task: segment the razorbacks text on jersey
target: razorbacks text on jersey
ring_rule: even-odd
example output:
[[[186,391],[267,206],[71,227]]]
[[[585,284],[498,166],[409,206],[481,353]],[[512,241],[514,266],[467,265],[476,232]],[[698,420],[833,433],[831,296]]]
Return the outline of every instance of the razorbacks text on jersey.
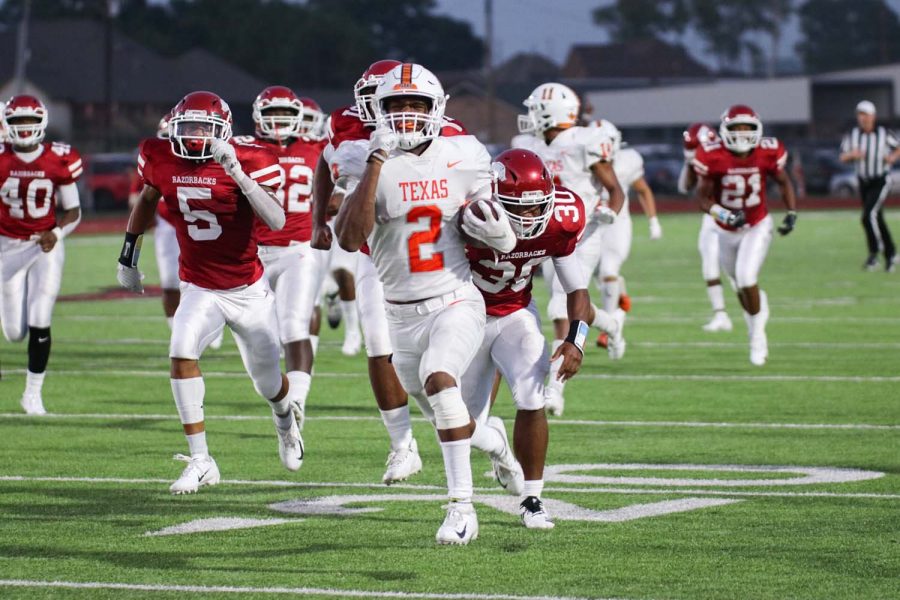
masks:
[[[787,152],[783,145],[777,138],[763,137],[758,147],[754,148],[747,156],[741,157],[731,152],[719,141],[701,145],[691,163],[697,174],[713,181],[713,199],[728,210],[744,210],[747,224],[751,226],[763,220],[768,214],[766,202],[766,182],[768,176],[783,171],[788,157]],[[725,229],[735,229],[717,221],[718,225]]]
[[[471,265],[473,281],[484,297],[488,316],[505,316],[530,305],[534,269],[549,258],[568,256],[573,253],[577,243],[583,234],[586,221],[585,207],[581,199],[574,193],[562,187],[557,187],[555,192],[553,214],[546,229],[538,238],[518,241],[512,252],[498,256],[492,249],[467,246],[466,253]]]
[[[407,302],[441,295],[453,291],[471,279],[468,261],[457,225],[457,213],[466,201],[491,198],[490,156],[484,146],[472,136],[436,137],[421,155],[395,150],[382,167],[376,190],[376,223],[367,241],[380,279],[384,285],[386,299],[395,302]]]
[[[56,226],[56,191],[58,187],[76,182],[83,172],[81,155],[68,144],[54,142],[40,144],[37,157],[26,163],[13,149],[12,145],[0,143],[0,235],[21,239],[29,239],[31,235],[51,230]]]
[[[617,128],[607,121],[602,121],[600,125],[587,127],[571,127],[562,131],[549,143],[533,135],[519,135],[513,138],[514,147],[519,147],[530,150],[541,157],[557,185],[562,185],[576,193],[583,201],[588,214],[592,214],[600,200],[600,192],[597,188],[591,168],[596,162],[613,162],[619,147],[620,134]]]
[[[317,162],[326,142],[305,140],[299,137],[286,146],[265,140],[255,139],[251,142],[267,149],[277,156],[285,175],[284,185],[275,193],[285,210],[286,220],[284,227],[280,231],[274,232],[258,218],[255,227],[258,244],[263,245],[288,246],[292,241],[303,242],[310,241],[312,232],[311,200],[314,174]]]
[[[177,157],[173,154],[168,140],[149,138],[141,143],[138,161],[138,172],[145,182],[160,192],[170,213],[177,216],[174,220],[180,251],[179,276],[181,280],[208,289],[230,289],[254,283],[262,276],[263,268],[257,254],[257,244],[254,233],[255,213],[233,179],[214,160],[194,161]],[[282,186],[283,173],[276,156],[262,146],[232,142],[238,159],[245,173],[259,184],[277,190]]]

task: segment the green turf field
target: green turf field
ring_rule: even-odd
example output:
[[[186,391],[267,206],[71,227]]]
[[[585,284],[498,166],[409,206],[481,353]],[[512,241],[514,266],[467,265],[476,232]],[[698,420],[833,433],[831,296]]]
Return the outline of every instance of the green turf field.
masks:
[[[24,384],[25,346],[0,342],[0,440],[0,598],[134,598],[233,597],[235,590],[263,599],[291,593],[305,597],[497,598],[572,597],[645,599],[792,598],[900,598],[900,274],[863,273],[864,243],[856,212],[802,213],[795,234],[774,242],[761,281],[771,300],[769,365],[761,369],[750,366],[744,324],[733,296],[727,300],[736,331],[710,335],[699,329],[709,312],[696,253],[697,215],[663,216],[665,239],[649,243],[644,218],[635,216],[635,248],[624,272],[635,305],[626,327],[627,356],[614,364],[592,347],[580,376],[568,386],[565,416],[552,422],[546,497],[558,520],[555,531],[528,531],[513,513],[515,502],[482,476],[490,462],[474,454],[481,537],[467,547],[437,547],[433,536],[442,519],[443,467],[428,423],[415,422],[425,470],[406,485],[387,488],[379,484],[388,447],[366,378],[364,359],[340,356],[340,332],[325,331],[308,406],[306,461],[296,475],[282,470],[268,408],[243,373],[233,340],[204,357],[209,444],[222,472],[223,484],[189,496],[171,497],[166,489],[183,468],[170,455],[187,451],[170,393],[166,358],[168,333],[158,298],[58,303],[53,326],[53,352],[43,400],[52,417],[25,417],[17,404]],[[115,260],[121,241],[118,235],[68,240],[64,295],[114,287]],[[202,519],[249,519],[259,527],[150,536],[175,525],[223,524]],[[511,431],[512,407],[505,390],[496,407]],[[145,245],[142,265],[155,282],[151,244]],[[537,283],[541,306],[547,296]]]

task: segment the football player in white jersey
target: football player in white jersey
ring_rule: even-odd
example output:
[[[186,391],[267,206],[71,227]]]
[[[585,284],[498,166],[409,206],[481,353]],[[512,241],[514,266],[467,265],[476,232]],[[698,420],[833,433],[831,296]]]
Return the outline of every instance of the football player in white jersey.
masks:
[[[617,127],[605,120],[589,127],[577,126],[581,102],[573,89],[558,83],[546,83],[538,86],[523,103],[528,110],[528,114],[519,116],[519,132],[533,137],[516,137],[515,142],[539,155],[543,159],[555,181],[576,193],[584,202],[588,219],[585,232],[575,251],[588,279],[599,265],[604,225],[612,224],[626,200],[613,168],[613,163],[621,137]],[[620,359],[624,354],[625,346],[622,329],[626,313],[617,307],[614,312],[598,311],[593,325],[611,336],[608,349],[611,359]],[[569,327],[565,293],[558,281],[554,279],[548,313],[554,324],[555,338],[552,347],[554,352],[563,342]],[[553,413],[563,404],[564,381],[557,377],[562,362],[558,360],[551,365],[550,380],[546,388],[548,406]],[[610,195],[608,203],[600,203],[603,189]],[[608,291],[618,296],[617,284],[612,281]]]
[[[491,206],[490,155],[473,136],[439,137],[446,99],[442,86],[432,73],[420,65],[407,63],[396,66],[383,77],[376,90],[374,102],[377,126],[370,139],[367,165],[357,186],[344,199],[334,227],[339,243],[347,251],[357,251],[367,242],[379,278],[383,284],[395,370],[405,390],[417,399],[436,427],[444,460],[450,500],[446,516],[435,537],[440,544],[466,544],[478,536],[478,522],[472,502],[473,488],[470,455],[472,446],[485,450],[491,446],[511,457],[505,433],[484,425],[476,425],[462,397],[458,383],[482,342],[486,317],[484,300],[473,283],[465,248],[466,240],[482,243],[500,252],[511,251],[517,240],[504,211]]]

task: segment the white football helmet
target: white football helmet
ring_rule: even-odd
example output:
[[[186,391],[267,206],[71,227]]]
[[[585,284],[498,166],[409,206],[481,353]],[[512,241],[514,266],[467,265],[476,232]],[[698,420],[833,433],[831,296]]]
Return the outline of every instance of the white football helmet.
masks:
[[[400,149],[409,150],[437,137],[441,132],[447,97],[440,82],[432,72],[418,64],[404,63],[394,68],[383,76],[376,89],[374,107],[377,126],[391,128],[398,136]],[[385,103],[393,97],[422,97],[430,103],[429,111],[424,113],[412,112],[387,112]]]
[[[523,103],[528,110],[527,115],[518,115],[518,126],[520,133],[527,133],[538,135],[551,128],[568,128],[577,124],[581,103],[576,93],[569,87],[559,83],[545,83],[538,86]]]

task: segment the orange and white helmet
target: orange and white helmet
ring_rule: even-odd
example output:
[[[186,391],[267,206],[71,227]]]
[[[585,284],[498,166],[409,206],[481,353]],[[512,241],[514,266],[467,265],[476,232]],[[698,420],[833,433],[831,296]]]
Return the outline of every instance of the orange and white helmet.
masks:
[[[252,111],[252,117],[255,124],[257,136],[269,140],[283,140],[301,135],[301,125],[304,106],[300,99],[291,89],[284,86],[271,86],[264,89],[253,102]],[[275,108],[284,108],[294,111],[292,115],[266,115],[266,110]]]
[[[559,83],[545,83],[538,86],[523,102],[528,111],[527,115],[518,115],[518,126],[520,133],[528,133],[538,135],[551,128],[568,128],[577,124],[581,105],[580,100],[576,93],[569,87]]]
[[[443,120],[447,97],[439,80],[432,72],[418,64],[405,63],[396,67],[384,75],[376,90],[374,106],[377,126],[388,127],[398,135],[400,149],[408,150],[439,136],[443,125]],[[410,112],[387,112],[386,104],[390,99],[400,97],[418,97],[428,101],[429,109],[426,113]]]
[[[366,124],[373,125],[376,119],[373,104],[376,88],[385,74],[402,64],[395,60],[386,59],[377,61],[371,64],[356,82],[354,86],[354,94],[356,107],[361,121]]]
[[[45,138],[48,121],[48,112],[43,103],[36,97],[29,95],[18,95],[12,97],[5,105],[2,112],[2,129],[13,146],[26,147],[38,144]],[[37,123],[21,123],[15,122],[22,118],[38,119]]]
[[[732,105],[722,114],[719,135],[724,146],[730,151],[743,154],[750,151],[758,146],[761,140],[763,132],[763,126],[760,119],[753,109],[746,105]],[[748,125],[753,129],[740,131],[732,129],[738,125]]]
[[[327,136],[326,121],[326,116],[318,103],[313,99],[309,97],[300,97],[299,99],[302,105],[301,120],[299,128],[300,135],[311,140],[316,141],[322,140]]]

